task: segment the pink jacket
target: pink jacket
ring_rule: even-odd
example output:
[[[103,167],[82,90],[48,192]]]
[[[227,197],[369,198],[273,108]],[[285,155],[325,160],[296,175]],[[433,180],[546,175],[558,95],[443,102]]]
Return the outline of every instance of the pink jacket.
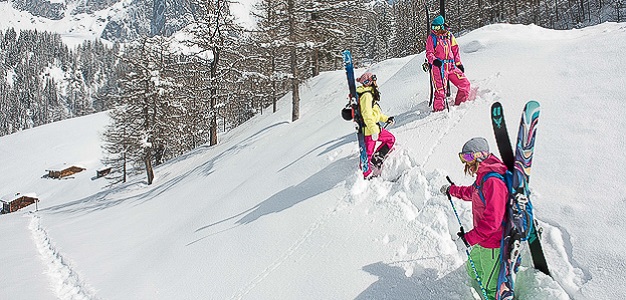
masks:
[[[427,38],[426,45],[426,57],[428,61],[431,65],[435,59],[444,60],[453,60],[455,65],[459,65],[462,64],[460,58],[459,52],[459,48],[456,40],[452,33],[448,32],[444,36],[438,35],[431,31]],[[433,35],[436,37],[437,41],[436,47],[434,47]]]
[[[488,173],[494,171],[500,174],[504,174],[507,169],[500,159],[491,154],[487,159],[481,162],[477,171],[476,183],[481,184],[485,203],[480,198],[478,190],[473,186],[451,186],[449,192],[451,196],[467,201],[472,201],[473,224],[474,228],[466,233],[465,237],[468,243],[472,245],[478,244],[483,247],[491,249],[496,248],[500,248],[503,231],[503,222],[506,212],[506,205],[508,198],[508,190],[505,183],[500,179],[493,177],[489,178],[482,184],[483,177]]]

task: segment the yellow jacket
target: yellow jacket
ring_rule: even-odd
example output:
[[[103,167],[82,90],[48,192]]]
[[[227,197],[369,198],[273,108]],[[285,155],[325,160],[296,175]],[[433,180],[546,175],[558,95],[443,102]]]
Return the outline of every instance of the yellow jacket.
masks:
[[[359,100],[360,104],[360,111],[363,121],[365,125],[364,130],[364,135],[369,136],[380,133],[380,128],[378,122],[388,122],[388,116],[382,113],[379,104],[378,106],[378,101],[374,101],[373,92],[374,87],[368,86],[357,86],[357,92],[360,96]]]

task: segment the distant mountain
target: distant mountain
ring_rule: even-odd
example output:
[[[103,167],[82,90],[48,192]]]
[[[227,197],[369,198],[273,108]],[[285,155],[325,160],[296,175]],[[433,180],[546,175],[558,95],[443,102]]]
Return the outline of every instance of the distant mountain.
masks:
[[[23,12],[27,12],[38,18],[38,22],[45,23],[45,19],[66,22],[71,24],[80,23],[67,32],[77,35],[76,28],[86,27],[85,24],[96,23],[101,24],[98,29],[102,32],[96,32],[97,37],[110,41],[118,41],[122,42],[135,39],[143,35],[160,35],[169,36],[187,25],[193,20],[196,10],[189,0],[155,0],[151,1],[139,0],[124,1],[118,0],[0,0],[0,2],[10,2],[12,9]],[[27,20],[19,20],[15,22],[10,22],[9,26],[17,24]],[[84,19],[93,19],[94,22],[85,22]],[[94,31],[91,25],[89,31]]]
[[[169,36],[189,24],[193,19],[194,10],[189,0],[155,0],[151,2],[139,0],[133,0],[124,13],[117,15],[108,22],[101,35],[101,38],[111,41],[119,41],[132,40],[142,35],[160,35]]]
[[[15,9],[30,12],[32,15],[47,18],[53,20],[59,20],[63,18],[65,13],[66,7],[65,3],[52,3],[46,0],[13,0],[12,4]]]

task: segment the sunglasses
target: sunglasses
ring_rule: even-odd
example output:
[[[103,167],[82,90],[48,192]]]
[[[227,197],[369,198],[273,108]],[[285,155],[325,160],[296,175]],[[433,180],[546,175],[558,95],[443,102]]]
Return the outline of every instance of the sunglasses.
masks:
[[[372,79],[367,79],[363,81],[363,85],[368,85],[372,82],[377,80],[376,75],[372,75],[371,78]]]
[[[433,25],[431,26],[432,30],[443,30],[445,29],[444,25]]]
[[[476,161],[477,159],[487,157],[489,154],[485,152],[472,152],[462,153],[463,152],[459,153],[459,157],[462,163],[472,163]]]

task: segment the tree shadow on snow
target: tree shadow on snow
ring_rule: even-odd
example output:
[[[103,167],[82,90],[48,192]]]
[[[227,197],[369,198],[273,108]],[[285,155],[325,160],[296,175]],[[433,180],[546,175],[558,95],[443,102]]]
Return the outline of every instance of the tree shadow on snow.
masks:
[[[198,232],[240,217],[242,217],[235,222],[235,226],[247,224],[255,221],[264,216],[283,211],[297,204],[333,188],[340,183],[346,180],[354,171],[356,157],[345,157],[334,162],[297,185],[289,187],[278,192],[257,205],[249,209],[238,214],[214,223],[199,228],[195,231]]]
[[[356,300],[377,299],[421,299],[425,300],[438,299],[473,299],[470,289],[467,285],[467,275],[463,265],[450,273],[446,274],[444,277],[438,278],[436,269],[429,269],[416,267],[410,277],[406,277],[404,268],[379,262],[363,267],[363,270],[380,278],[355,298]]]
[[[317,155],[319,157],[327,154],[347,144],[353,143],[357,142],[356,130],[354,133],[351,133],[337,139],[331,140],[316,147],[312,149],[297,159],[296,159],[284,167],[277,171],[279,172],[283,171],[310,154],[324,147],[327,147]]]
[[[246,138],[241,142],[219,153],[207,160],[203,163],[170,178],[171,173],[161,170],[166,166],[177,163],[196,155],[200,155],[215,148],[207,145],[201,146],[163,164],[155,167],[155,172],[159,176],[153,185],[149,185],[138,175],[134,177],[127,183],[110,187],[95,194],[73,201],[39,210],[43,212],[60,213],[86,213],[109,208],[125,203],[133,203],[137,205],[151,200],[172,189],[191,175],[200,172],[206,177],[212,174],[215,162],[224,157],[235,153],[248,146],[263,133],[275,127],[287,124],[289,122],[283,121],[266,127],[260,130]],[[123,196],[115,196],[121,193],[129,193],[129,195]],[[158,181],[164,178],[168,179],[164,181]]]
[[[347,178],[354,170],[349,167],[349,159],[347,157],[329,165],[297,185],[289,187],[275,194],[266,200],[260,203],[250,212],[237,221],[238,224],[247,224],[267,215],[280,212],[321,193],[328,191]]]
[[[394,121],[395,123],[393,127],[400,127],[404,125],[409,124],[416,121],[424,119],[432,114],[432,108],[428,104],[429,100],[419,103],[407,111],[398,115],[394,115]]]

